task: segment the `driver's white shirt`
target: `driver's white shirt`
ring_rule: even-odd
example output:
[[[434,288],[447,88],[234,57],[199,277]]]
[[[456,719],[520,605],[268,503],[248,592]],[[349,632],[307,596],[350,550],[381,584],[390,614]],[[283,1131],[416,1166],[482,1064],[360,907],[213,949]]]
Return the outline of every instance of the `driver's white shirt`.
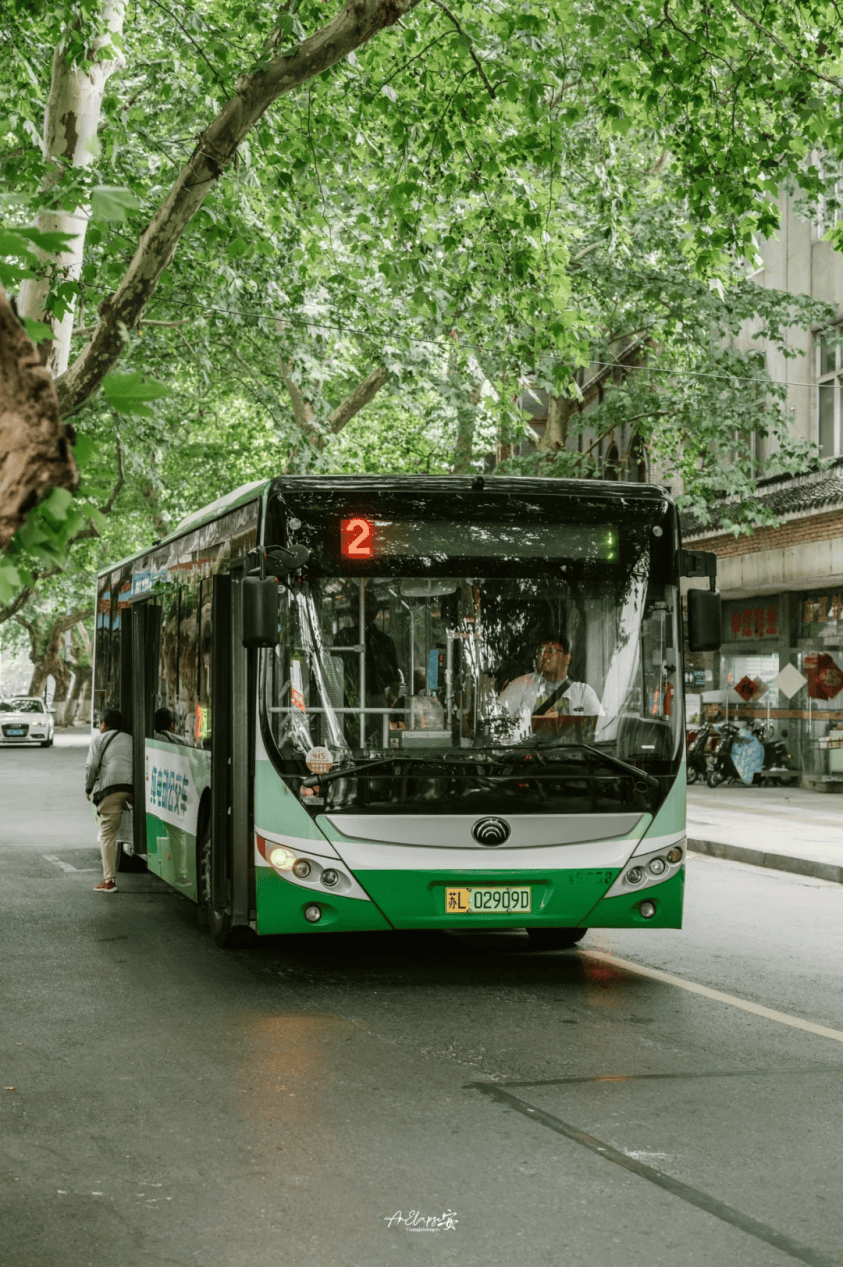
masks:
[[[499,704],[514,717],[518,717],[529,730],[530,719],[537,704],[546,699],[558,688],[559,682],[550,682],[536,671],[513,680],[501,693],[498,700]],[[588,684],[569,680],[564,690],[554,703],[551,711],[563,712],[575,716],[604,716],[604,710],[596,693]],[[568,700],[567,709],[560,705],[562,700]]]

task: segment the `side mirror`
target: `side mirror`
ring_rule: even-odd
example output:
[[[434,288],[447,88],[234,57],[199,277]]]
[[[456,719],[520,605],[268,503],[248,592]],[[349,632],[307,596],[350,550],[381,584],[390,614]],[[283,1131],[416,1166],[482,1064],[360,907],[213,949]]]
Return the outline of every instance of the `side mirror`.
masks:
[[[695,652],[720,650],[721,642],[721,595],[717,590],[690,589],[687,594],[688,612],[688,645],[690,651]]]
[[[265,551],[265,567],[271,574],[281,579],[306,564],[310,557],[310,550],[302,545],[292,545],[286,548],[282,547],[271,547]]]
[[[242,583],[242,644],[248,648],[266,648],[275,647],[279,643],[278,624],[278,605],[277,582],[274,578],[262,580],[256,577],[246,577]]]

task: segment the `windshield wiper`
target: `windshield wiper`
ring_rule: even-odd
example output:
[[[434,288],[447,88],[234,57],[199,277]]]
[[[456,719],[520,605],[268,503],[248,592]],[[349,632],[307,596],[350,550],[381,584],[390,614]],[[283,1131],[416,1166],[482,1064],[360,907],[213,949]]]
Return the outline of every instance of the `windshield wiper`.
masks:
[[[353,762],[322,775],[314,774],[301,781],[302,787],[313,787],[342,777],[353,777],[363,771],[395,763],[412,763],[425,766],[425,773],[434,772],[452,774],[454,769],[447,768],[443,771],[437,771],[436,763],[444,765],[448,760],[450,754],[413,755],[397,753],[392,755],[360,762]],[[466,766],[475,764],[466,762],[463,757],[450,756],[451,762]]]
[[[628,773],[638,776],[649,786],[653,788],[659,788],[660,784],[659,779],[648,772],[596,747],[589,744],[584,743],[572,745],[584,749],[608,763]]]
[[[605,762],[629,774],[635,775],[642,779],[649,787],[656,788],[660,786],[659,780],[648,772],[594,746],[586,743],[571,742],[563,740],[555,743],[551,741],[538,746],[534,745],[519,747],[515,750],[523,752],[534,752],[540,759],[542,754],[549,751],[584,750],[601,759]]]

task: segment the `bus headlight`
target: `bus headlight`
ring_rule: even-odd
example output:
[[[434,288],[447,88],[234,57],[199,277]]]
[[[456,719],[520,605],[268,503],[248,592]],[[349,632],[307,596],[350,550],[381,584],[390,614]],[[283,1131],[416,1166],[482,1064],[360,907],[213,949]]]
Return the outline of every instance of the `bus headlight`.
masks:
[[[640,883],[644,876],[644,872],[642,868],[638,866],[634,866],[626,873],[626,877],[627,882],[634,885]]]
[[[281,846],[271,849],[267,859],[275,869],[280,871],[291,870],[296,860],[296,856],[294,852],[288,848]]]
[[[322,916],[322,910],[316,903],[306,905],[304,911],[304,915],[306,920],[311,923],[316,923],[320,921]]]
[[[305,879],[310,875],[312,868],[310,862],[304,859],[300,859],[295,861],[292,867],[293,874],[300,879]]]
[[[666,855],[668,862],[674,865],[680,862],[683,856],[681,847],[673,847],[668,851]]]
[[[649,871],[654,875],[659,875],[663,874],[667,867],[666,863],[662,858],[656,857],[649,862]]]
[[[339,880],[339,873],[334,869],[327,869],[322,871],[321,879],[324,886],[331,887],[336,886]]]
[[[656,904],[650,900],[645,900],[640,903],[638,908],[642,917],[646,919],[650,919],[653,918],[656,912]]]

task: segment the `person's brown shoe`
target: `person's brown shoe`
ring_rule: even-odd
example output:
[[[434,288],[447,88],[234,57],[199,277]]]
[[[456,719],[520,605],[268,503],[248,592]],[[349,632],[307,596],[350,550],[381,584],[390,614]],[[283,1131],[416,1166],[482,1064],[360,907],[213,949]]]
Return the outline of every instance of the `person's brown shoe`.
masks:
[[[95,892],[117,892],[116,882],[112,879],[107,881],[103,881],[93,887]]]

